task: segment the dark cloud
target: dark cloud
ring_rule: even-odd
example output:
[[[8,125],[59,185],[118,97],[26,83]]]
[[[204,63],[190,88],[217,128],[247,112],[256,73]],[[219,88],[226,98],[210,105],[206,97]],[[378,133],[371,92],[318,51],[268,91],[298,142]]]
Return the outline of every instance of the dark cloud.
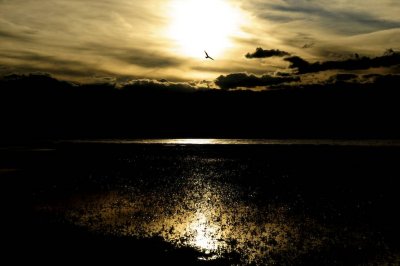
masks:
[[[17,52],[0,52],[0,57],[2,58],[13,59],[20,61],[26,61],[34,63],[45,63],[52,64],[59,67],[68,66],[82,66],[86,65],[86,64],[76,60],[71,60],[61,59],[57,57],[49,55],[45,55],[34,52],[23,51],[19,51]]]
[[[361,78],[365,79],[376,80],[374,79],[383,75],[377,74],[366,74],[361,76],[363,77]]]
[[[296,56],[288,57],[283,60],[290,62],[289,68],[293,69],[297,69],[299,74],[312,73],[329,70],[363,70],[371,68],[385,67],[389,67],[393,66],[400,65],[400,52],[395,52],[387,53],[386,51],[385,55],[373,58],[366,57],[362,57],[350,59],[339,61],[330,61],[310,63],[300,57]]]
[[[76,49],[80,52],[93,53],[91,54],[100,55],[99,51],[101,52],[101,56],[104,56],[118,60],[122,62],[146,68],[165,67],[175,67],[180,65],[183,63],[181,59],[174,57],[163,55],[155,51],[152,51],[148,49],[118,47],[118,48],[105,45],[91,43],[86,47],[77,47]]]
[[[303,45],[302,48],[305,49],[311,48],[316,44],[314,43],[307,43]]]
[[[291,57],[285,58],[284,60],[289,62],[290,63],[289,68],[297,68],[298,72],[300,73],[304,73],[313,72],[308,70],[311,68],[310,67],[311,64],[305,60],[298,56],[293,56]],[[318,71],[313,71],[315,72],[317,72]]]
[[[64,81],[53,77],[50,73],[39,73],[21,74],[12,74],[0,76],[0,87],[5,88],[1,91],[6,98],[10,96],[41,101],[47,98],[57,95],[58,99],[66,99],[66,97],[77,97],[76,100],[82,100],[92,98],[99,98],[105,99],[115,97],[129,98],[133,100],[137,97],[154,97],[161,100],[169,96],[190,94],[199,91],[212,89],[208,81],[196,82],[171,82],[164,79],[159,81],[148,79],[133,80],[118,84],[114,78],[108,77],[99,77],[91,83],[76,83]]]
[[[327,82],[329,83],[333,83],[340,82],[356,80],[359,76],[355,74],[347,73],[339,73],[341,74],[337,74],[330,77]]]
[[[98,69],[96,65],[86,62],[68,59],[64,59],[56,56],[39,54],[35,52],[20,51],[18,52],[0,52],[0,63],[2,59],[13,59],[14,61],[13,65],[4,70],[0,69],[0,74],[6,74],[13,72],[24,74],[28,74],[34,72],[44,72],[53,74],[53,75],[65,77],[67,76],[76,78],[78,77],[83,78],[87,78],[95,75],[95,73],[105,75],[111,75],[111,73],[103,70]]]
[[[259,16],[263,18],[268,19],[268,20],[280,23],[285,23],[290,22],[296,19],[285,14],[279,15],[275,14],[272,12],[268,10],[266,10],[261,12],[260,12]]]
[[[97,75],[102,74],[100,71],[90,70],[88,68],[87,72],[82,72],[82,70],[74,67],[65,67],[59,68],[44,67],[31,64],[16,64],[15,66],[4,69],[5,70],[0,69],[0,75],[7,75],[11,73],[17,73],[22,75],[32,73],[51,73],[51,75],[60,78],[76,80],[79,78],[79,80],[85,80],[86,82],[90,82],[93,80],[95,80]],[[102,73],[105,75],[109,75],[111,73]]]
[[[338,94],[343,93],[353,94],[355,92],[359,94],[358,96],[363,95],[363,91],[367,92],[368,90],[378,92],[378,91],[383,92],[386,90],[390,90],[397,89],[397,86],[400,82],[400,74],[364,74],[342,73],[334,74],[323,81],[316,79],[312,82],[308,82],[293,84],[288,83],[275,85],[271,86],[272,89],[277,89],[283,91],[287,91],[312,95],[322,94],[329,91],[332,93]]]
[[[393,87],[394,84],[397,90],[398,89],[397,87],[400,82],[400,74],[389,74],[387,75],[374,75],[376,76],[372,78],[372,83],[379,85],[380,88],[388,88]]]
[[[277,49],[265,50],[260,47],[258,47],[255,52],[246,54],[245,57],[249,59],[256,58],[262,58],[275,57],[273,56],[280,57],[289,56],[290,54],[290,53],[283,51]]]
[[[222,89],[235,89],[241,87],[249,88],[253,88],[259,86],[266,86],[279,84],[291,82],[296,81],[300,81],[300,78],[296,76],[284,77],[277,77],[268,75],[264,75],[260,77],[256,76],[252,74],[242,73],[234,73],[232,74],[219,76],[214,83]]]
[[[282,72],[276,72],[275,75],[278,76],[283,77],[287,77],[292,76],[292,73]]]
[[[132,50],[126,50],[113,54],[109,55],[113,57],[130,64],[136,65],[147,68],[162,67],[168,67],[179,66],[182,62],[176,58],[164,56],[157,54],[144,51]]]
[[[0,38],[16,40],[21,41],[31,41],[31,38],[23,35],[17,34],[12,32],[6,31],[0,29]]]
[[[200,71],[213,72],[219,75],[224,74],[236,73],[247,72],[252,73],[257,75],[261,75],[265,73],[265,69],[260,68],[257,66],[254,67],[252,66],[229,65],[228,63],[228,66],[194,66],[190,68],[193,70]]]
[[[200,88],[195,85],[197,84],[190,84],[186,82],[170,82],[164,79],[160,80],[143,79],[139,80],[133,80],[126,83],[121,86],[122,90],[135,92],[153,92],[151,93],[158,92],[192,92]]]

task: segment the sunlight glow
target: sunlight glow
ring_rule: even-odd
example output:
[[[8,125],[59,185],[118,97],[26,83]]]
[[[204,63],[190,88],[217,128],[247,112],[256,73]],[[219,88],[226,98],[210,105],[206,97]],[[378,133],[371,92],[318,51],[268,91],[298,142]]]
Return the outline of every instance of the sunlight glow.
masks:
[[[194,238],[191,244],[196,247],[206,252],[210,252],[216,250],[218,246],[218,242],[216,238],[216,235],[219,228],[212,224],[202,212],[198,212],[189,227],[189,232],[193,234]]]
[[[168,32],[169,37],[177,44],[177,52],[181,53],[187,56],[200,57],[204,55],[204,49],[208,52],[211,57],[218,57],[227,49],[232,46],[232,42],[231,38],[239,32],[242,19],[240,11],[236,8],[227,0],[173,0],[171,4],[171,23]]]
[[[166,144],[203,144],[201,145],[208,144],[217,144],[215,143],[219,140],[213,139],[173,139],[166,141]]]

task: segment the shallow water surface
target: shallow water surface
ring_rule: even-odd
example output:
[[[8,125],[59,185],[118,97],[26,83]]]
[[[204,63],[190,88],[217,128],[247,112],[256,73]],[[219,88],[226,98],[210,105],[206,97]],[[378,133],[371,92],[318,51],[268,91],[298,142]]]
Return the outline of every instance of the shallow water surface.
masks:
[[[34,209],[38,216],[55,217],[54,223],[65,223],[97,236],[132,238],[136,240],[158,238],[178,249],[189,248],[196,251],[195,260],[203,263],[223,260],[229,264],[254,265],[276,264],[280,265],[319,264],[336,264],[389,263],[397,260],[396,247],[388,235],[398,235],[395,217],[391,211],[397,198],[391,186],[394,177],[399,175],[396,163],[399,150],[390,146],[382,148],[335,146],[331,147],[283,146],[266,147],[262,145],[247,146],[186,144],[182,146],[148,145],[141,144],[115,146],[109,143],[74,143],[58,147],[56,156],[52,158],[52,167],[44,171],[40,165],[36,165],[31,174],[39,172],[44,176],[34,189]]]

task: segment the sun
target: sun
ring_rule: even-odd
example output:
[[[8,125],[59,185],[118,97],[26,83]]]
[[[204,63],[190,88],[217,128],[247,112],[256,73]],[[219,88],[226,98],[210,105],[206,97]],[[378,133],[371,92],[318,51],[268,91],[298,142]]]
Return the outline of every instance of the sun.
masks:
[[[241,15],[239,9],[234,6],[227,0],[172,0],[170,10],[170,25],[168,29],[168,35],[172,40],[178,52],[186,56],[196,57],[203,56],[205,50],[212,56],[218,57],[225,51],[232,46],[232,37],[237,34],[240,29]]]

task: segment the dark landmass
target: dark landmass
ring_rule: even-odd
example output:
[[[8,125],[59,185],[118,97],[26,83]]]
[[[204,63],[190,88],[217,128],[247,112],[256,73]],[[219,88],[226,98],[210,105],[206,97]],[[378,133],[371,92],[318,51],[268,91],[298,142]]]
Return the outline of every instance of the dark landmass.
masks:
[[[148,83],[128,85],[118,88],[111,84],[77,85],[57,80],[49,76],[32,74],[26,76],[12,75],[0,79],[0,97],[1,141],[6,144],[52,139],[101,138],[172,138],[176,137],[195,138],[375,138],[399,139],[400,135],[398,122],[400,92],[398,88],[400,83],[399,75],[371,75],[369,83],[351,82],[351,77],[340,75],[326,83],[317,85],[276,85],[265,91],[260,92],[236,90],[195,90],[181,86],[166,86]]]

